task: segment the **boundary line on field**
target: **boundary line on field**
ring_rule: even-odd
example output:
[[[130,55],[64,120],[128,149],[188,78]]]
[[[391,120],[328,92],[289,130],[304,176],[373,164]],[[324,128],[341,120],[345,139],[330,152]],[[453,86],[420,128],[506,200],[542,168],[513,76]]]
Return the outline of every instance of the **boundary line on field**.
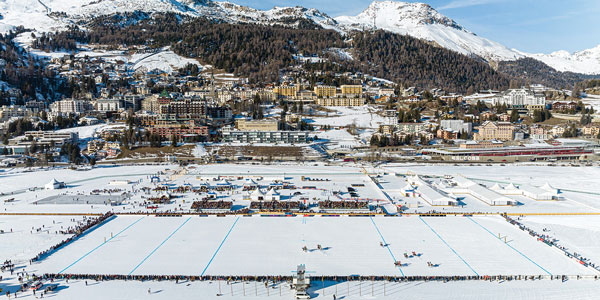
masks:
[[[466,260],[461,257],[455,250],[455,249],[450,246],[434,229],[420,216],[419,215],[419,219],[436,235],[454,254],[461,260],[465,263],[466,266],[478,276],[479,276],[479,273],[476,272],[466,261]]]
[[[219,246],[216,250],[213,255],[204,269],[201,274],[202,277],[218,253],[230,234],[237,223],[240,217],[238,216],[226,235]]]
[[[151,256],[164,244],[177,232],[192,218],[190,217],[185,221],[178,227],[164,240],[151,252],[130,272],[127,274],[130,275],[135,271]]]
[[[520,251],[515,248],[509,244],[507,243],[503,243],[506,245],[534,264],[548,274],[552,276],[552,274],[544,268]],[[489,233],[496,238],[496,235],[489,230],[478,222],[471,218],[472,217],[466,217],[474,223],[478,225],[483,229]]]
[[[374,221],[372,217],[370,217],[371,220],[376,230],[380,236],[384,243],[388,251],[394,260],[394,263],[398,262],[397,261],[384,237],[383,236],[380,231],[378,227]],[[404,272],[402,270],[401,266],[398,266],[399,271],[401,272],[402,276],[405,276]]]
[[[74,262],[59,272],[57,273],[59,274],[63,273],[65,271],[94,252],[95,251],[115,238],[128,229],[139,222],[140,221],[146,217],[144,216],[137,220],[126,227],[115,235],[110,238],[99,245],[82,256]]]

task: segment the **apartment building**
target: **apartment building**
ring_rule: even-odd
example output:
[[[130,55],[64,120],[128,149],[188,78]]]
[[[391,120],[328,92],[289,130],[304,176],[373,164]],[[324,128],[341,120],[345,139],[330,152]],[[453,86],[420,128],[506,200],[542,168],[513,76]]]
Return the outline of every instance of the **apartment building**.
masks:
[[[337,88],[333,86],[316,86],[314,89],[314,93],[315,93],[317,97],[322,98],[335,97],[337,93]]]
[[[223,131],[223,141],[231,143],[282,143],[286,144],[303,143],[307,143],[309,134],[308,131],[247,131],[233,130],[226,128]]]
[[[278,96],[287,97],[291,97],[293,98],[297,96],[297,94],[300,90],[300,86],[278,86],[273,89],[273,93],[277,95]]]
[[[278,120],[257,120],[237,119],[235,123],[236,129],[243,131],[278,131]]]
[[[82,100],[65,99],[67,100],[62,100],[54,102],[55,103],[50,104],[50,108],[51,112],[55,113],[68,114],[81,114],[93,110],[93,106],[91,102]]]
[[[504,141],[513,140],[514,136],[514,127],[511,123],[507,122],[497,122],[485,121],[479,128],[479,132],[475,134],[474,139],[479,141],[486,140],[497,140]]]
[[[341,93],[344,95],[362,95],[363,91],[362,86],[360,85],[342,85],[341,88]]]
[[[360,97],[348,97],[350,98],[342,97],[334,97],[332,98],[318,98],[314,101],[317,105],[326,106],[339,106],[348,107],[357,106],[361,106],[365,104],[365,99]]]
[[[545,104],[545,96],[542,94],[537,94],[530,90],[526,89],[510,89],[500,93],[495,96],[492,101],[493,105],[501,104],[505,104],[511,108],[527,108],[528,106],[537,107],[543,107]]]

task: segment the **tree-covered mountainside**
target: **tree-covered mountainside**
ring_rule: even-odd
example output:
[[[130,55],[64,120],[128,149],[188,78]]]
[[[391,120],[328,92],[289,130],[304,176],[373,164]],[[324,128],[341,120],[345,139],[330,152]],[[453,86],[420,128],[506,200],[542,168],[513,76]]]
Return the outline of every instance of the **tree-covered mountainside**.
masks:
[[[418,39],[405,35],[400,35],[380,30],[376,32],[359,32],[353,35],[353,41],[355,57],[361,64],[364,71],[379,77],[421,87],[436,87],[451,91],[469,92],[487,88],[500,89],[508,87],[509,81],[508,77],[495,71],[486,63],[444,48],[437,47]]]
[[[56,99],[62,93],[68,93],[70,89],[70,84],[66,81],[58,77],[58,73],[44,69],[44,61],[28,53],[19,46],[15,44],[14,39],[18,34],[26,32],[24,28],[18,28],[16,31],[5,34],[0,34],[0,88],[0,106],[10,104],[12,99],[17,104],[21,104],[28,100],[45,99]],[[10,95],[6,89],[5,84],[20,91],[18,95]]]
[[[75,28],[61,33],[41,35],[34,43],[33,47],[48,50],[74,50],[76,42],[112,45],[146,45],[152,47],[170,46],[177,53],[186,57],[198,58],[202,62],[241,76],[248,76],[251,82],[277,82],[279,70],[295,64],[294,55],[313,55],[328,58],[337,71],[358,71],[382,78],[422,88],[442,88],[449,91],[463,92],[487,88],[508,88],[509,78],[495,71],[486,63],[449,50],[434,46],[424,41],[408,36],[381,31],[373,32],[355,32],[346,37],[338,32],[305,25],[300,28],[251,24],[232,24],[201,18],[188,18],[173,14],[163,14],[140,19],[136,22],[125,22],[123,15],[96,18],[85,31]],[[353,59],[341,59],[329,53],[328,49],[352,47]]]
[[[498,71],[503,73],[515,79],[519,79],[523,82],[532,83],[540,83],[550,87],[571,89],[575,83],[592,78],[598,78],[598,76],[586,75],[569,72],[560,72],[540,61],[532,58],[522,58],[515,61],[503,61],[498,64]]]

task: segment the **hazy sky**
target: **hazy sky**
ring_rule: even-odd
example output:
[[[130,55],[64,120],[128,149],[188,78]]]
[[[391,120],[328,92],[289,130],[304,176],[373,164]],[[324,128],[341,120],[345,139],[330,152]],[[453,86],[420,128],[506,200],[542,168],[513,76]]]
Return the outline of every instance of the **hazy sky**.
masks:
[[[469,30],[479,35],[504,44],[510,48],[515,48],[523,51],[535,53],[542,52],[547,53],[559,50],[577,51],[594,47],[600,44],[600,0],[431,0],[413,1],[409,0],[405,2],[426,2],[443,14],[453,19]],[[275,6],[300,6],[316,8],[334,17],[342,15],[356,15],[366,8],[372,1],[368,0],[228,0],[235,3],[261,9],[269,9]]]

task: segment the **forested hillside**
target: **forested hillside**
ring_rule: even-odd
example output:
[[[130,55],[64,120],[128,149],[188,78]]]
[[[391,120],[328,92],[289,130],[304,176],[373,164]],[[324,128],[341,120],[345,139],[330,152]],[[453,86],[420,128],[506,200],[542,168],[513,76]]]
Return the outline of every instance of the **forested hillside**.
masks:
[[[26,52],[13,41],[17,34],[25,32],[24,28],[19,28],[15,31],[4,35],[0,34],[0,88],[0,106],[10,104],[10,96],[3,85],[6,84],[21,91],[21,94],[16,97],[16,104],[20,104],[27,100],[34,100],[39,98],[48,99],[55,99],[59,93],[67,92],[71,89],[69,83],[57,77],[57,73],[49,71],[44,68],[44,62]]]
[[[380,30],[374,33],[366,32],[356,33],[353,37],[354,52],[364,71],[379,77],[421,87],[437,87],[449,91],[472,92],[487,88],[500,89],[507,88],[509,83],[508,77],[493,70],[488,64],[443,48],[437,47],[423,41],[409,36],[396,34]]]
[[[521,82],[539,83],[550,87],[571,89],[575,83],[591,78],[596,78],[599,76],[594,76],[568,72],[560,72],[538,60],[531,58],[522,58],[515,61],[501,61],[498,66],[498,71],[503,73],[515,79],[520,79]]]
[[[147,45],[153,47],[171,46],[174,51],[182,56],[196,58],[202,62],[242,76],[248,76],[251,82],[277,82],[279,70],[295,64],[293,56],[299,54],[327,57],[337,66],[335,70],[361,71],[378,77],[424,88],[438,87],[449,91],[464,92],[487,88],[508,88],[509,78],[495,71],[485,63],[458,53],[431,45],[424,41],[407,36],[382,31],[372,32],[357,32],[345,37],[338,32],[304,25],[301,29],[287,27],[250,24],[232,24],[201,18],[190,19],[173,14],[162,14],[132,22],[123,21],[127,16],[100,17],[94,20],[86,32],[75,28],[61,33],[39,36],[33,47],[48,50],[74,50],[76,42],[112,45]],[[328,49],[353,47],[354,60],[342,60],[326,54]]]

